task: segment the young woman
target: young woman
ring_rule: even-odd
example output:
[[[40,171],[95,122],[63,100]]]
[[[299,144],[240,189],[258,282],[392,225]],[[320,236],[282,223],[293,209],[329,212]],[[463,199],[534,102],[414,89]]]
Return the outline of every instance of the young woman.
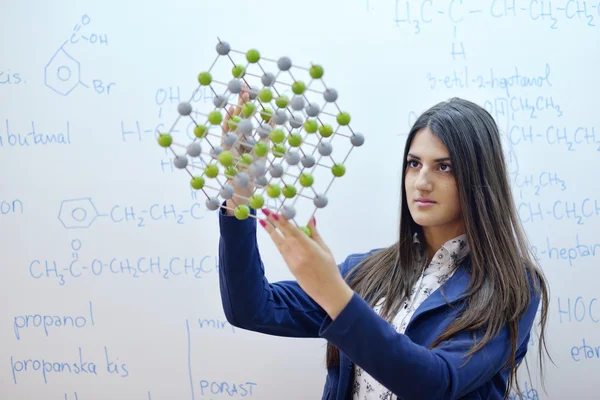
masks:
[[[310,237],[284,218],[264,210],[265,218],[236,219],[232,211],[236,204],[228,200],[220,211],[220,286],[226,318],[234,326],[271,335],[323,338],[327,340],[327,377],[322,399],[502,399],[508,395],[516,379],[516,370],[525,356],[537,311],[541,305],[540,356],[543,345],[548,303],[548,291],[544,277],[533,256],[517,216],[510,187],[498,129],[490,114],[472,102],[455,98],[432,107],[420,116],[409,133],[404,151],[399,237],[393,246],[350,255],[338,266],[313,221],[309,224]],[[257,219],[269,234],[297,280],[271,283],[267,281],[256,240]],[[240,104],[247,100],[247,94],[242,94]]]

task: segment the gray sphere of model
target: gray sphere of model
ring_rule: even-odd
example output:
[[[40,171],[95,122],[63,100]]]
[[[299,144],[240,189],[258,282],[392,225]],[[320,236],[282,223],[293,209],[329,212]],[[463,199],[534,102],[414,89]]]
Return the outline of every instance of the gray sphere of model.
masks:
[[[315,117],[319,115],[320,111],[320,107],[315,103],[310,103],[305,109],[306,114],[310,117]]]
[[[251,136],[247,136],[245,141],[244,147],[248,150],[250,150],[254,147],[256,143],[256,139],[253,139],[255,138]]]
[[[231,93],[236,94],[240,93],[242,87],[241,82],[239,79],[232,79],[228,84],[228,89]]]
[[[284,205],[282,208],[281,213],[283,217],[287,220],[290,220],[294,218],[296,214],[296,211],[294,207],[290,205]]]
[[[326,195],[322,195],[322,194],[314,197],[313,201],[314,205],[318,208],[324,208],[328,203],[328,199]]]
[[[187,148],[187,154],[191,157],[198,157],[201,153],[201,146],[199,142],[193,142],[189,144]]]
[[[291,150],[284,155],[286,162],[290,165],[297,165],[300,161],[301,156],[300,155],[297,151]]]
[[[363,135],[360,133],[356,133],[351,137],[351,141],[352,145],[358,147],[364,144],[365,138],[364,140],[364,135]]]
[[[302,110],[305,106],[305,102],[304,98],[300,95],[296,95],[290,100],[290,105],[294,110],[298,111]]]
[[[272,128],[270,125],[266,124],[262,124],[257,128],[257,132],[260,137],[260,138],[264,139],[268,138],[272,130]]]
[[[291,60],[289,57],[285,57],[286,56],[279,58],[279,60],[277,62],[278,68],[282,71],[287,71],[291,68],[292,64]]]
[[[337,100],[338,96],[338,94],[336,90],[332,88],[329,88],[324,91],[324,99],[328,102],[334,102]]]
[[[219,199],[215,197],[210,197],[212,198],[208,198],[205,203],[206,207],[210,210],[213,211],[217,210],[220,206],[220,201]]]
[[[319,142],[318,149],[319,153],[324,156],[330,156],[333,150],[332,146],[330,143],[322,142],[320,144]]]
[[[250,101],[251,100],[255,100],[257,97],[258,93],[260,89],[255,86],[251,86],[248,91]]]
[[[233,197],[234,193],[234,188],[230,185],[225,185],[220,189],[219,194],[221,197],[227,200],[231,199]]]
[[[220,108],[224,108],[227,103],[227,97],[226,97],[222,95],[218,95],[213,99],[213,103],[215,107]]]
[[[180,115],[184,116],[188,116],[190,115],[192,111],[192,107],[190,103],[188,102],[181,102],[178,106],[178,111]]]
[[[255,178],[266,175],[266,166],[264,162],[262,161],[257,160],[252,163],[248,169],[248,172],[251,177]]]
[[[269,170],[270,175],[275,178],[280,178],[282,175],[283,177],[284,170],[282,165],[280,164],[275,164],[271,166]]]
[[[217,51],[219,55],[223,56],[228,54],[230,50],[230,46],[229,43],[225,42],[219,42],[216,46],[216,51]]]
[[[219,155],[223,152],[223,148],[220,146],[214,146],[210,151],[209,153],[212,158],[217,159]]]
[[[294,115],[290,118],[289,122],[291,127],[295,129],[298,128],[299,128],[303,125],[304,121],[302,117],[298,115]]]
[[[288,117],[286,111],[282,110],[277,110],[273,116],[272,119],[274,123],[278,125],[282,125],[286,123],[288,119]]]
[[[238,137],[234,132],[228,132],[223,140],[223,145],[228,148],[231,148],[235,143]]]
[[[313,155],[305,155],[301,160],[302,165],[306,168],[311,168],[315,165],[316,161]]]
[[[251,120],[247,119],[242,119],[238,124],[237,128],[237,132],[238,132],[243,135],[249,135],[252,133],[253,127]]]
[[[268,87],[272,86],[275,82],[275,76],[273,73],[267,72],[269,73],[266,73],[262,76],[261,81],[264,86]]]
[[[183,169],[187,167],[188,161],[187,157],[184,155],[177,155],[174,159],[174,163],[175,167],[179,169]]]
[[[245,172],[240,172],[233,178],[233,183],[236,187],[241,188],[245,188],[249,185],[250,179],[247,173]]]
[[[256,186],[261,188],[265,187],[268,183],[268,180],[266,176],[261,176],[256,178],[255,183]]]

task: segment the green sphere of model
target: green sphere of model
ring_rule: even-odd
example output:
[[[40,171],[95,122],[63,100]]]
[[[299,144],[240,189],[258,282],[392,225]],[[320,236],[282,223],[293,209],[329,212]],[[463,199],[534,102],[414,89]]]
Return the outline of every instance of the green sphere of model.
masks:
[[[285,185],[282,191],[284,197],[288,198],[292,198],[296,195],[297,191],[296,187],[292,185]]]
[[[219,169],[218,165],[214,164],[210,164],[205,167],[205,175],[210,178],[215,178],[219,173]]]
[[[260,58],[260,54],[258,50],[254,49],[250,49],[246,54],[246,58],[249,63],[254,63],[258,62]]]
[[[292,91],[296,94],[298,95],[303,94],[306,88],[306,86],[304,82],[300,81],[295,81],[292,85]]]
[[[322,137],[329,137],[333,134],[333,130],[332,126],[328,124],[325,124],[320,127],[319,128],[319,132]]]
[[[270,121],[274,113],[272,109],[267,107],[260,111],[260,115],[262,119],[266,122]]]
[[[350,114],[346,112],[342,112],[337,115],[336,119],[339,124],[344,126],[349,124],[351,120]]]
[[[276,184],[269,184],[266,189],[267,195],[272,198],[277,198],[280,196],[281,192],[281,191],[280,187]]]
[[[332,166],[332,172],[334,176],[339,177],[343,176],[345,173],[345,166],[342,164],[336,164]]]
[[[262,157],[266,156],[268,152],[268,147],[266,143],[262,142],[257,142],[254,147],[254,151],[257,156]]]
[[[264,205],[264,197],[258,194],[253,194],[249,199],[249,205],[254,209],[261,209]]]
[[[274,146],[272,151],[274,156],[279,158],[284,156],[286,152],[286,149],[284,145],[280,144],[277,144]]]
[[[164,133],[159,135],[158,142],[161,147],[169,147],[172,143],[173,140],[171,135],[166,133]]]
[[[283,130],[278,128],[272,130],[269,136],[272,142],[276,143],[277,144],[282,143],[285,139],[285,134]]]
[[[305,187],[309,187],[314,183],[314,179],[312,175],[307,173],[302,173],[299,179],[300,184]]]
[[[250,154],[246,153],[245,153],[240,156],[239,161],[240,163],[248,165],[252,164],[253,160],[253,158]]]
[[[205,183],[205,182],[204,178],[200,176],[197,176],[191,179],[191,185],[194,189],[199,190],[203,188]]]
[[[233,115],[228,121],[228,127],[232,130],[236,130],[238,125],[241,120],[241,117],[238,115]]]
[[[310,72],[310,76],[314,79],[321,79],[324,73],[323,68],[321,65],[313,65],[310,69],[309,74]]]
[[[267,103],[271,101],[273,99],[273,95],[271,90],[267,88],[263,88],[265,89],[261,89],[258,94],[258,99],[259,97],[260,101]]]
[[[289,102],[289,97],[284,95],[280,95],[275,101],[277,107],[281,108],[285,108],[288,106]]]
[[[235,65],[232,69],[232,75],[236,78],[240,78],[244,76],[245,74],[245,69],[243,65]]]
[[[288,138],[288,143],[293,147],[297,147],[301,145],[302,143],[302,137],[301,135],[297,133],[292,133],[294,134],[290,134]]]
[[[235,166],[231,165],[226,168],[224,172],[225,176],[230,179],[236,176],[238,172],[238,170]]]
[[[301,229],[307,236],[311,237],[311,232],[309,228],[304,226],[302,227],[301,228]]]
[[[209,113],[208,119],[211,124],[213,125],[217,125],[221,124],[223,118],[221,113],[218,111],[211,111],[213,112]]]
[[[194,129],[194,135],[199,138],[204,138],[202,137],[206,136],[208,130],[206,126],[204,125],[196,125]]]
[[[203,72],[199,74],[198,79],[199,83],[204,86],[207,86],[211,84],[212,80],[212,75],[208,72]]]
[[[316,120],[306,120],[304,124],[304,128],[307,133],[313,133],[317,132],[318,128],[318,124]]]
[[[255,104],[250,102],[246,102],[242,107],[242,110],[241,110],[244,115],[244,116],[249,117],[254,113],[256,109],[256,105]]]
[[[246,205],[239,205],[235,208],[234,213],[235,217],[240,220],[244,220],[247,219],[250,213],[249,207]]]
[[[233,155],[231,151],[225,150],[220,153],[218,157],[219,162],[224,166],[227,167],[231,166],[233,163]]]

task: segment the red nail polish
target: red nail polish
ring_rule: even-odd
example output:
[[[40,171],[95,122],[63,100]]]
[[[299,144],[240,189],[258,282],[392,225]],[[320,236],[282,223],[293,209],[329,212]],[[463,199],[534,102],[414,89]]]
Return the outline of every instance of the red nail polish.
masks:
[[[269,215],[270,213],[270,211],[268,209],[264,208],[263,207],[262,211],[265,215]]]
[[[313,215],[313,223],[316,228],[316,219]]]
[[[264,227],[266,227],[266,222],[263,220],[259,220],[260,224]]]
[[[272,214],[272,216],[275,220],[279,220],[279,216],[276,214]]]

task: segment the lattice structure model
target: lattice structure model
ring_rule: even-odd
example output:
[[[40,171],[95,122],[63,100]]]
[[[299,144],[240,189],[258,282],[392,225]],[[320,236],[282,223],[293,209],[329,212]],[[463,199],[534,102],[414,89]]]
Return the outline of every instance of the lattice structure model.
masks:
[[[219,39],[216,48],[217,56],[211,67],[197,76],[198,85],[189,101],[180,103],[177,108],[178,115],[170,131],[156,133],[159,145],[172,151],[174,166],[189,173],[191,188],[205,193],[207,209],[214,211],[222,207],[232,209],[239,220],[253,217],[249,207],[256,209],[267,208],[282,215],[310,234],[305,225],[318,209],[326,207],[329,203],[327,194],[334,180],[341,178],[346,172],[345,164],[353,148],[364,144],[364,135],[355,132],[350,128],[351,115],[338,108],[338,90],[326,86],[323,80],[324,70],[321,65],[311,63],[309,67],[296,66],[287,55],[273,60],[262,56],[258,50],[236,51]],[[180,121],[189,117],[195,125],[194,136],[185,143],[173,137],[173,131]],[[210,110],[201,110],[201,104],[193,104],[194,95],[203,87],[210,88],[214,97]],[[240,107],[239,97],[245,90],[249,97]],[[238,116],[229,112],[232,105],[240,111]],[[300,211],[308,211],[299,225]],[[192,158],[201,158],[201,163],[190,163]],[[223,80],[216,79],[217,74],[223,74]],[[228,207],[225,200],[229,200],[234,206]]]

